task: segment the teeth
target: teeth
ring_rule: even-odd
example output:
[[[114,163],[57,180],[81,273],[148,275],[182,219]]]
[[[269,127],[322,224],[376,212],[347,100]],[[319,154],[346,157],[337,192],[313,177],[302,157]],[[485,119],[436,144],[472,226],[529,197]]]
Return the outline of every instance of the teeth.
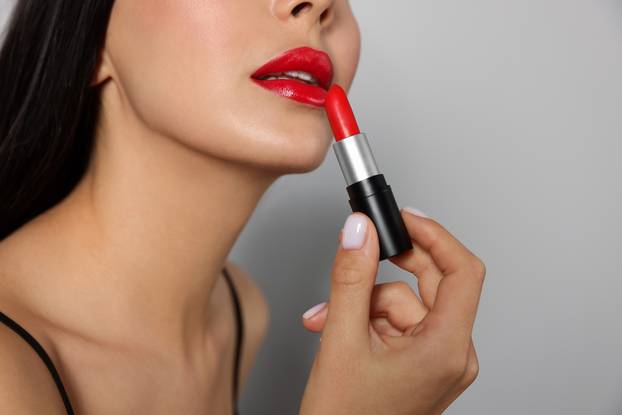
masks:
[[[267,80],[271,80],[286,79],[290,79],[292,78],[288,77],[272,76],[269,76],[263,79]]]
[[[306,72],[300,71],[287,71],[282,73],[271,75],[263,78],[267,80],[286,79],[298,79],[303,81],[314,85],[318,85],[317,80],[310,74]]]
[[[316,80],[311,75],[305,72],[299,71],[286,71],[285,74],[292,77],[296,78],[301,79],[308,82],[313,82]]]

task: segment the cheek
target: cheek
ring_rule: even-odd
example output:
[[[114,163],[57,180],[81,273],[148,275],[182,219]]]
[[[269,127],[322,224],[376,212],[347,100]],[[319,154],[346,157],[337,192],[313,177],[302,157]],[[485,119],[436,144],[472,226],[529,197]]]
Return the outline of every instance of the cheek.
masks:
[[[279,35],[271,36],[265,33],[276,26],[272,16],[266,13],[264,2],[244,0],[210,1],[158,0],[117,0],[110,25],[108,51],[117,72],[117,82],[122,89],[126,103],[142,123],[150,129],[183,143],[195,149],[218,157],[277,169],[283,172],[303,172],[315,169],[324,159],[332,137],[323,110],[313,110],[267,92],[250,81],[249,76],[269,55],[265,50],[266,45],[284,44]]]
[[[239,20],[240,14],[233,8],[240,2],[230,2],[228,6],[208,7],[212,3],[205,1],[160,0],[153,1],[117,0],[109,32],[109,52],[117,73],[117,81],[120,85],[130,106],[146,125],[165,134],[184,136],[192,136],[192,130],[208,123],[210,114],[216,114],[222,108],[227,106],[238,79],[230,68],[240,68],[240,57],[248,38],[237,29],[245,27]],[[231,21],[233,16],[238,16],[235,22]]]
[[[345,18],[337,25],[337,29],[332,32],[327,38],[327,42],[331,47],[332,54],[336,63],[335,74],[335,82],[339,83],[347,90],[349,90],[356,73],[360,58],[361,40],[360,30],[357,22],[351,12],[347,13],[348,18]]]

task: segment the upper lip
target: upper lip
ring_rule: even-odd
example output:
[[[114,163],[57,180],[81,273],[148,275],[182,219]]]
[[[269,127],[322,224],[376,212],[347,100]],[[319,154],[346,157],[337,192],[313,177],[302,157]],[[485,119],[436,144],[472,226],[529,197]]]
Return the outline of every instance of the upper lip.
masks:
[[[263,65],[252,74],[251,77],[257,79],[270,75],[274,75],[289,71],[296,71],[305,72],[311,75],[323,89],[328,90],[331,84],[333,76],[333,66],[330,58],[327,53],[305,46],[289,50],[273,58]]]

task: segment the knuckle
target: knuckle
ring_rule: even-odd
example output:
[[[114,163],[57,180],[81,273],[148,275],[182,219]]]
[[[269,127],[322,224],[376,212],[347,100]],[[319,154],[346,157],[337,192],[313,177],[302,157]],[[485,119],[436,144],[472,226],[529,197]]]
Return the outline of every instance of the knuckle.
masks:
[[[363,275],[364,269],[359,265],[351,261],[344,261],[333,271],[332,276],[333,283],[337,285],[344,286],[355,286],[361,284],[363,280]]]
[[[417,268],[414,273],[418,276],[423,276],[427,274],[431,271],[433,270],[432,266],[435,265],[433,261],[429,257],[425,259],[423,259],[416,264]]]
[[[472,264],[472,267],[476,276],[477,277],[481,280],[484,280],[486,273],[486,268],[485,264],[479,257],[475,256],[474,256]]]
[[[442,235],[440,231],[439,230],[440,225],[438,223],[434,222],[433,221],[434,226],[429,233],[428,237],[429,239],[428,243],[430,247],[432,247],[438,245],[441,240]]]
[[[467,359],[463,357],[453,356],[455,357],[447,359],[441,373],[442,373],[444,379],[448,382],[457,382],[461,380],[464,376],[465,372],[467,368]]]
[[[470,352],[470,347],[460,344],[463,342],[448,342],[444,349],[444,358],[441,373],[445,381],[454,384],[460,384],[467,375],[468,370],[473,368],[468,367],[471,363]]]
[[[396,282],[391,282],[389,286],[388,284],[389,295],[392,296],[402,296],[410,292],[411,288],[409,284],[403,281],[394,281]]]
[[[479,374],[479,364],[477,359],[469,359],[466,368],[464,375],[464,386],[465,388],[471,385],[477,378]]]

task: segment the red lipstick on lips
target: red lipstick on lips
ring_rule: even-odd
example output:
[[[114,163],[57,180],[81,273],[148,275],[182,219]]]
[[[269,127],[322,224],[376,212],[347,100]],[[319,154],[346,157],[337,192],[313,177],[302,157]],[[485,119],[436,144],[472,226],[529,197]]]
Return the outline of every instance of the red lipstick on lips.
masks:
[[[326,98],[325,107],[330,124],[336,141],[332,145],[347,185],[346,189],[349,196],[349,203],[353,212],[360,212],[365,214],[373,221],[377,231],[380,245],[379,261],[412,250],[413,246],[390,186],[386,182],[384,175],[379,171],[366,135],[360,131],[345,91],[339,85],[335,84],[329,90]]]
[[[251,76],[252,80],[259,85],[277,94],[295,101],[320,108],[324,106],[327,92],[333,77],[333,67],[329,55],[324,52],[305,46],[289,50],[273,58],[254,72]]]

